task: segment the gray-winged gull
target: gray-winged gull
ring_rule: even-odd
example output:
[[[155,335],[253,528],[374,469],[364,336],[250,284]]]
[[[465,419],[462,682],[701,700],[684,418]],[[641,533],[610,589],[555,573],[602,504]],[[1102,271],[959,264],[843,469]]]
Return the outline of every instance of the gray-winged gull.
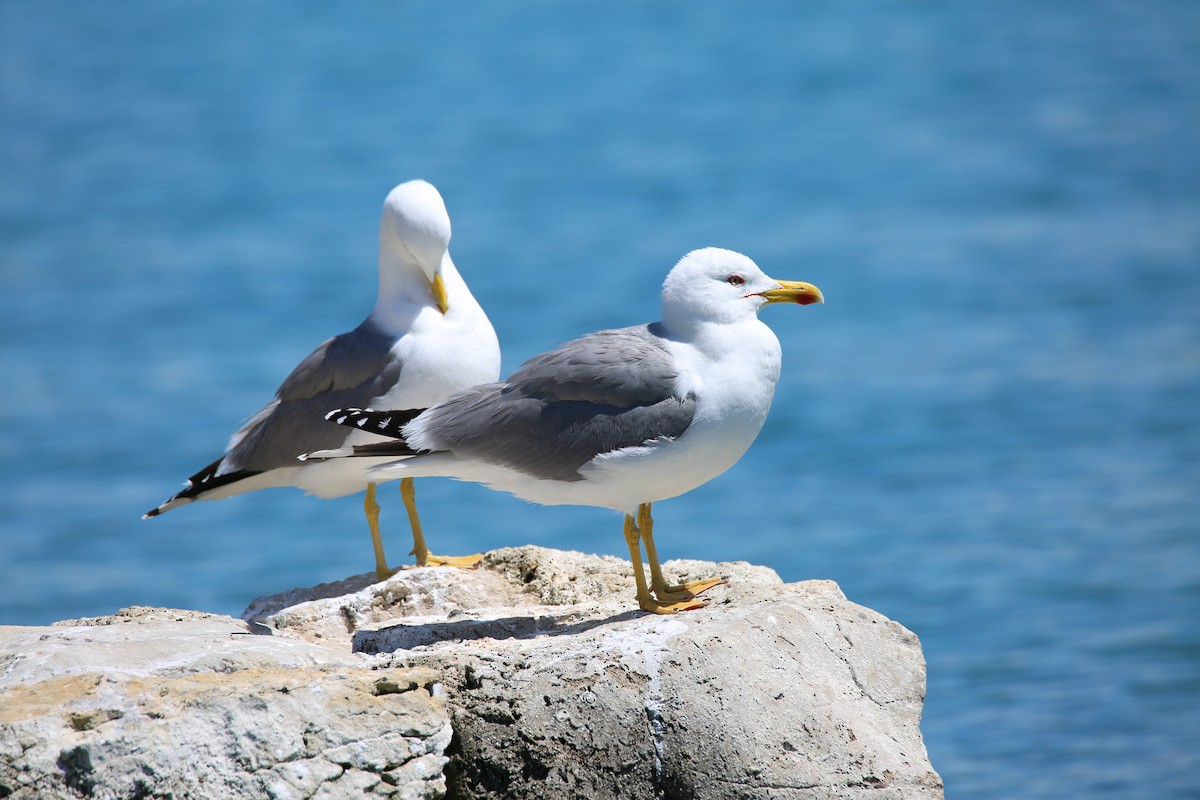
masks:
[[[426,408],[462,389],[499,378],[500,350],[492,325],[453,264],[447,249],[451,234],[450,221],[442,197],[430,183],[416,179],[395,187],[384,201],[379,234],[379,292],[373,311],[358,328],[327,340],[296,366],[277,391],[274,399],[231,436],[224,455],[191,477],[183,490],[144,516],[153,517],[185,503],[222,498],[268,487],[294,486],[321,497],[337,497],[366,489],[364,506],[374,546],[377,576],[390,575],[380,538],[375,483],[385,477],[368,475],[372,461],[299,462],[296,457],[309,451],[384,440],[380,435],[334,427],[322,419],[331,407],[351,405],[412,408]],[[417,514],[411,476],[395,474],[386,477],[401,478],[401,492],[412,526],[417,564],[472,565],[480,556],[442,557],[428,553]]]
[[[670,272],[662,289],[662,320],[652,324],[593,333],[530,359],[505,382],[483,384],[460,392],[423,411],[333,410],[327,417],[342,425],[394,437],[392,442],[339,448],[310,454],[307,459],[336,464],[349,456],[403,456],[394,462],[371,467],[373,477],[442,476],[477,482],[542,505],[571,504],[610,508],[625,513],[624,532],[633,565],[639,607],[651,612],[670,613],[704,605],[695,596],[721,581],[713,579],[672,586],[664,579],[652,535],[651,503],[688,492],[729,469],[753,443],[769,411],[781,366],[781,347],[775,334],[757,318],[761,307],[775,302],[822,303],[822,293],[812,284],[770,279],[746,255],[709,247],[687,254]],[[649,585],[643,573],[640,542],[644,542],[651,573]]]

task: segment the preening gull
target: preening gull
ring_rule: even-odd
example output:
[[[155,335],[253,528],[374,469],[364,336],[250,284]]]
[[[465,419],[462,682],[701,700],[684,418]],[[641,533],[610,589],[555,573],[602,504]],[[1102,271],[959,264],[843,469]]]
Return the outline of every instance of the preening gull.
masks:
[[[755,440],[770,407],[781,366],[781,346],[775,334],[757,318],[763,305],[782,302],[823,303],[822,293],[812,284],[770,279],[746,255],[709,247],[688,254],[670,271],[662,289],[662,320],[651,324],[592,333],[529,360],[507,380],[468,388],[425,410],[374,411],[342,407],[327,417],[344,426],[394,437],[390,442],[343,447],[310,454],[306,460],[345,461],[347,456],[400,458],[369,469],[371,477],[444,476],[481,483],[539,504],[590,505],[625,513],[624,533],[632,561],[640,608],[666,614],[705,605],[695,596],[721,581],[713,579],[672,586],[663,576],[653,538],[651,503],[688,492],[729,469]],[[652,580],[644,578],[640,544],[644,543]]]
[[[301,463],[296,457],[314,450],[390,440],[359,430],[338,429],[322,419],[329,408],[351,405],[424,409],[463,389],[499,378],[500,350],[494,328],[455,267],[447,250],[452,230],[441,194],[429,183],[416,179],[395,187],[384,201],[379,234],[379,292],[373,311],[356,329],[325,341],[296,366],[277,391],[273,400],[249,419],[230,439],[224,455],[191,477],[183,490],[146,514],[149,518],[195,500],[212,500],[269,487],[294,486],[321,497],[337,497],[366,489],[364,506],[374,546],[377,576],[381,579],[389,575],[379,530],[375,483],[388,478],[401,478],[401,492],[411,523],[417,564],[472,565],[480,556],[445,557],[429,554],[417,516],[412,475],[369,475],[372,460]]]

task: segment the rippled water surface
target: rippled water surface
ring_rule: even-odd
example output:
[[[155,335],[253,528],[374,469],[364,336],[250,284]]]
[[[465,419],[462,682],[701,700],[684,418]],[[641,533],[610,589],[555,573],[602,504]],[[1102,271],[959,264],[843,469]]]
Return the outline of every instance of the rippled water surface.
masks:
[[[656,319],[658,284],[680,254],[710,243],[744,251],[773,275],[818,283],[828,305],[765,310],[785,349],[784,374],[760,441],[726,476],[655,509],[664,555],[764,562],[788,580],[824,578],[920,634],[928,663],[926,744],[951,798],[1193,797],[1200,763],[1200,553],[1200,7],[1186,2],[1017,3],[528,3],[340,5],[7,2],[0,9],[0,515],[0,623],[37,624],[145,603],[238,613],[253,596],[366,571],[371,553],[358,499],[318,501],[286,489],[185,508],[149,523],[138,518],[218,453],[230,431],[268,399],[289,368],[323,338],[356,325],[373,302],[378,206],[394,183],[424,176],[442,189],[455,224],[452,253],[497,327],[509,372],[525,358],[577,333]],[[470,485],[430,480],[418,485],[431,541],[448,553],[528,543],[624,555],[618,516],[594,509],[541,509]],[[384,491],[385,536],[397,560],[407,539],[398,497]]]

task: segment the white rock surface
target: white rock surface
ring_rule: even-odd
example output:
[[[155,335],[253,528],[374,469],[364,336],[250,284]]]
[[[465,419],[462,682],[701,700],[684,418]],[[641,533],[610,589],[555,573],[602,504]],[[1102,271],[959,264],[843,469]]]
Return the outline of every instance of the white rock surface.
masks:
[[[679,580],[725,574],[730,582],[709,591],[710,607],[665,618],[636,610],[629,566],[621,560],[525,546],[490,552],[479,570],[411,569],[378,584],[363,576],[257,599],[239,620],[195,612],[142,608],[46,628],[0,628],[0,797],[230,797],[335,798],[381,794],[399,797],[626,798],[942,798],[941,782],[928,760],[918,727],[924,694],[924,664],[916,637],[898,624],[846,600],[836,585],[822,580],[784,585],[772,570],[741,563],[667,562],[668,576]]]
[[[526,546],[490,552],[480,570],[413,569],[346,595],[298,591],[255,601],[246,617],[302,641],[349,640],[356,652],[381,655],[380,665],[428,667],[443,676],[457,734],[448,770],[450,797],[472,797],[854,798],[941,798],[942,784],[929,762],[919,730],[925,683],[924,662],[916,635],[877,613],[847,601],[836,584],[824,580],[784,585],[772,570],[741,563],[667,562],[668,577],[682,581],[724,574],[730,582],[707,593],[711,607],[668,617],[643,614],[633,606],[632,573],[621,560]]]
[[[252,635],[243,621],[198,612],[136,608],[109,617],[75,621],[45,628],[0,627],[0,796],[20,799],[169,797],[184,798],[358,798],[368,791],[408,798],[432,798],[444,795],[443,764],[452,732],[435,673],[416,670],[373,670],[351,654],[279,637]]]

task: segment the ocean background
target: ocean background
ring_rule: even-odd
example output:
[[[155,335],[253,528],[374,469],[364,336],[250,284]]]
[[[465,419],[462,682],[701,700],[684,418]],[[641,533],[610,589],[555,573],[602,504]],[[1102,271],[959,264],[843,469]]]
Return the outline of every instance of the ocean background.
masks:
[[[0,9],[0,624],[34,624],[148,604],[239,614],[254,596],[366,572],[373,564],[359,497],[322,501],[277,489],[139,519],[222,451],[226,439],[315,344],[358,323],[374,303],[378,210],[393,184],[423,176],[442,190],[454,224],[452,255],[497,327],[508,374],[526,358],[583,332],[656,320],[660,281],[683,252],[712,244],[746,252],[772,276],[816,282],[828,304],[765,310],[784,347],[784,370],[769,421],[749,453],[722,478],[654,509],[663,555],[768,564],[789,581],[822,577],[919,634],[929,666],[923,733],[950,798],[1200,798],[1200,4],[1179,0],[1072,2],[525,2],[344,4],[270,2],[84,3],[8,0]],[[434,551],[462,553],[528,543],[625,556],[618,515],[597,509],[541,508],[467,484],[425,479],[417,490]],[[394,484],[380,491],[389,558],[401,563],[410,539]]]

